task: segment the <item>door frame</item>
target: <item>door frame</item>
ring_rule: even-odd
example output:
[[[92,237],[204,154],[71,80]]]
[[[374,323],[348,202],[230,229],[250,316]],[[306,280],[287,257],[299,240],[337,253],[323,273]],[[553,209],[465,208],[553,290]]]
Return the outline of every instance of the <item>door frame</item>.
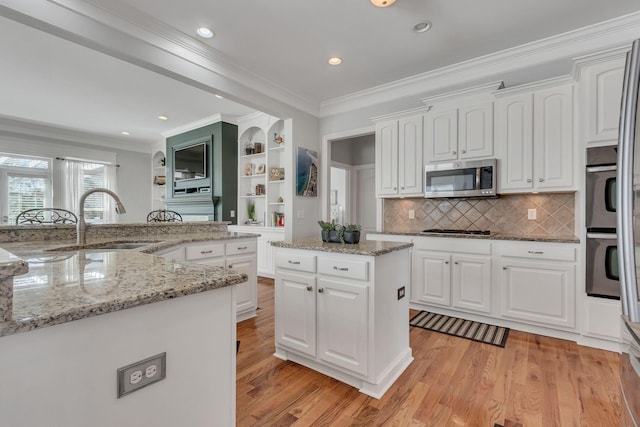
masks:
[[[321,159],[325,159],[321,163],[320,185],[321,203],[321,211],[322,219],[327,220],[330,218],[330,179],[331,157],[331,143],[335,141],[367,135],[375,134],[375,125],[359,128],[323,135],[321,143]],[[383,219],[383,200],[380,198],[376,198],[376,231],[382,231]]]

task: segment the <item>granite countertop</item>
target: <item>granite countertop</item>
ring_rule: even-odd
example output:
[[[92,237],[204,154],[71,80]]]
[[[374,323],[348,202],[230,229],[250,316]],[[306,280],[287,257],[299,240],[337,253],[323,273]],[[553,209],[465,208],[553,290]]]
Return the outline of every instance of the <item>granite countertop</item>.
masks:
[[[359,244],[349,244],[322,242],[321,240],[313,239],[300,240],[289,243],[280,241],[276,242],[271,242],[271,246],[286,248],[308,250],[357,255],[376,256],[385,254],[394,251],[402,250],[412,247],[413,243],[401,243],[377,241],[361,240]]]
[[[387,235],[409,236],[418,237],[440,237],[455,238],[500,240],[523,241],[562,243],[580,243],[580,239],[574,235],[560,236],[552,236],[521,235],[504,233],[494,233],[487,235],[463,234],[439,233],[405,232],[373,232],[368,234]]]
[[[119,239],[98,239],[79,248],[73,241],[43,242],[0,243],[0,280],[13,277],[12,315],[8,321],[0,323],[0,337],[147,304],[224,287],[246,281],[247,275],[222,268],[186,262],[168,260],[160,256],[153,256],[154,252],[182,244],[203,241],[255,238],[257,234],[218,232],[196,235],[169,235],[164,240],[131,236]],[[134,249],[105,250],[99,247],[116,242],[141,242],[150,244]]]

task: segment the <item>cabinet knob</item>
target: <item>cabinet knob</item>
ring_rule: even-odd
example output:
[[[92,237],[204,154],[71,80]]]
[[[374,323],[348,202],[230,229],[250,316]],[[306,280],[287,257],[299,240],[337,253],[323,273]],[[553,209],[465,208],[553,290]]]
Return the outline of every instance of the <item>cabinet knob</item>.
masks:
[[[233,265],[231,264],[229,265],[228,266],[229,269],[233,269]]]
[[[324,289],[323,288],[319,288],[318,291],[320,293],[324,293]]]
[[[545,180],[543,178],[539,178],[538,180],[539,182],[543,182]]]
[[[453,263],[456,265],[460,264],[456,261],[456,262]]]
[[[527,178],[527,183],[531,183],[532,181],[533,180],[529,178],[528,180]]]
[[[308,286],[306,287],[307,291],[312,291],[313,289],[313,287],[312,286]]]
[[[394,192],[396,189],[397,191],[397,187],[393,187]]]
[[[456,155],[458,153],[456,151],[452,151],[452,155]]]
[[[449,264],[449,261],[445,261],[445,264]]]
[[[466,150],[462,150],[461,152],[462,154],[466,154]]]
[[[404,190],[405,188],[406,187],[402,186],[401,189]]]
[[[509,268],[505,267],[502,267],[503,270],[507,270]]]

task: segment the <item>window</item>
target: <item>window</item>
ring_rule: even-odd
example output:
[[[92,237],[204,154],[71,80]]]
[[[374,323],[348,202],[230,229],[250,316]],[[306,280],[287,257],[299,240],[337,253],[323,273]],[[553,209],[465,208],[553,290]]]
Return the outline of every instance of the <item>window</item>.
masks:
[[[0,153],[0,215],[4,224],[14,224],[18,214],[24,210],[45,207],[51,207],[51,159]]]
[[[92,163],[81,163],[82,177],[82,185],[81,194],[91,189],[106,187],[105,182],[105,165]],[[104,223],[106,210],[104,193],[94,193],[87,197],[85,204],[85,219],[87,223]]]

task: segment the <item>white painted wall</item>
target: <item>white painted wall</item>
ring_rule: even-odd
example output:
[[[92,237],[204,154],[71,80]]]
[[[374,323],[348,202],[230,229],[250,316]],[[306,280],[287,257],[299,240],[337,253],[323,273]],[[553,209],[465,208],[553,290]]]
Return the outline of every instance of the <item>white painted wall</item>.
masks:
[[[160,427],[191,426],[235,426],[235,285],[224,288],[13,335],[0,337],[0,425],[16,427],[51,426],[78,427],[149,426]],[[167,378],[117,400],[117,369],[162,352],[167,352]]]

